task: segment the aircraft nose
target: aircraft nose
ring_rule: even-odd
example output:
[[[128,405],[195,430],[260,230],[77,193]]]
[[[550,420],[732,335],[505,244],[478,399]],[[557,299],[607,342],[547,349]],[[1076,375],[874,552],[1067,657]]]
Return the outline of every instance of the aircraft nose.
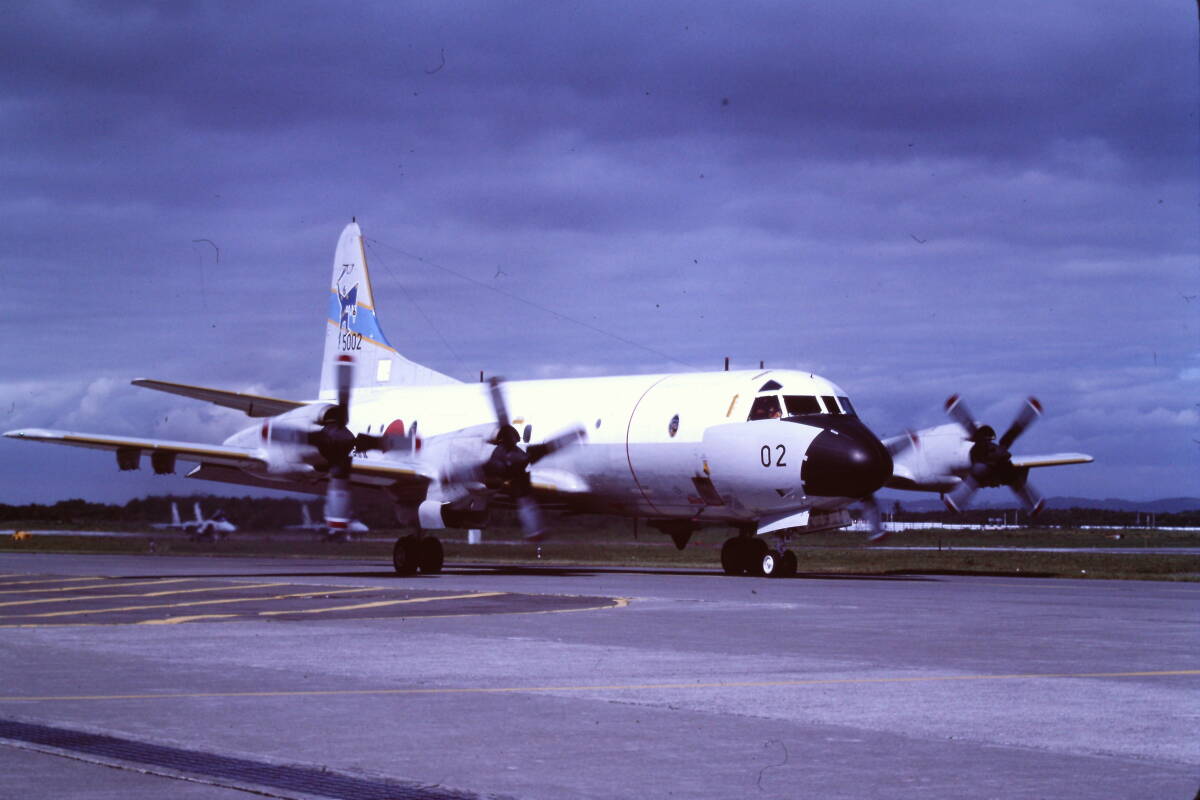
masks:
[[[808,448],[801,475],[806,495],[859,498],[869,495],[881,488],[892,475],[893,465],[890,453],[874,434],[856,418],[846,417],[829,424],[813,441]]]

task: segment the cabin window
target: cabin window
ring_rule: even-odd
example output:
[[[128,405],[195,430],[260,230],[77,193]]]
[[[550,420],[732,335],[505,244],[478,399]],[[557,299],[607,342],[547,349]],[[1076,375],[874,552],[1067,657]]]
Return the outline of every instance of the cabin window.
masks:
[[[827,412],[831,414],[838,414],[842,413],[834,396],[822,396],[822,399],[825,405]]]
[[[778,396],[774,395],[767,395],[756,398],[751,408],[748,420],[751,421],[774,418],[780,418],[782,414]]]
[[[679,426],[679,415],[675,414],[671,419],[668,426],[668,432],[670,437],[674,438],[678,432]]]
[[[845,413],[852,416],[858,416],[848,397],[844,396],[839,396],[838,399],[840,402]]]
[[[822,409],[821,405],[815,396],[803,395],[785,395],[784,398],[788,416],[796,416],[822,414]]]

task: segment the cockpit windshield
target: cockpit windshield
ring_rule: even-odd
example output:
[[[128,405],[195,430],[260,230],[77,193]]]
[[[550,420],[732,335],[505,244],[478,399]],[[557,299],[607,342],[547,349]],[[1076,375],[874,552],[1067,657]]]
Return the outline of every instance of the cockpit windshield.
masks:
[[[787,409],[788,416],[795,416],[817,414],[822,413],[822,409],[816,397],[805,395],[785,395],[784,398]]]
[[[756,398],[751,408],[748,420],[752,421],[764,419],[779,418],[782,416],[778,395],[765,395]]]
[[[840,415],[857,416],[855,411],[848,397],[842,396],[789,395],[761,394],[753,401],[748,418],[749,421],[786,417],[790,418],[817,415]]]

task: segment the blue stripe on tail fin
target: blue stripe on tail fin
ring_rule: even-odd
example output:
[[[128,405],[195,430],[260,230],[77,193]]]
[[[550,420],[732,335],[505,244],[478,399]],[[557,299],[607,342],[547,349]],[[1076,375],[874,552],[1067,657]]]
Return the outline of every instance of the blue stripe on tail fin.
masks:
[[[338,355],[351,354],[357,363],[352,386],[357,389],[456,383],[455,379],[406,359],[389,343],[380,326],[376,313],[361,230],[355,221],[342,230],[335,253],[327,311],[325,344],[319,395],[322,400],[335,399],[337,390],[335,365]]]

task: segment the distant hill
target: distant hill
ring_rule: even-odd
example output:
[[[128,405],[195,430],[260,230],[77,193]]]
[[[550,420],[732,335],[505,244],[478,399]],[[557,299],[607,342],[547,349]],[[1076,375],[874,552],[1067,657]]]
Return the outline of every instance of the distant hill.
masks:
[[[1047,498],[1046,508],[1052,510],[1066,510],[1074,508],[1151,513],[1177,513],[1200,510],[1200,498],[1188,497],[1167,498],[1149,501],[1137,501],[1114,498],[1098,499],[1068,496]],[[899,500],[901,507],[904,511],[920,512],[945,511],[945,506],[939,498],[909,501]],[[977,501],[971,507],[982,509],[1011,510],[1020,508],[1013,499],[1008,501]],[[891,508],[890,499],[883,502],[885,508]]]

